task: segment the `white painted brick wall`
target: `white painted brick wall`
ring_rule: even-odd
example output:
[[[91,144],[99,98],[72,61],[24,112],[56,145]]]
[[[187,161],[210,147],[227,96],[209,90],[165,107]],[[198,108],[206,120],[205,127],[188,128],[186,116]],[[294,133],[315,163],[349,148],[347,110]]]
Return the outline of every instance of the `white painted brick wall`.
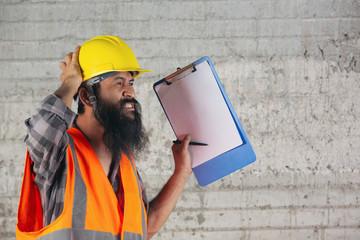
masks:
[[[193,240],[214,239],[314,239],[318,240],[347,239],[360,239],[360,97],[360,0],[208,0],[204,1],[150,0],[119,1],[113,0],[70,0],[0,0],[0,183],[0,239],[14,240],[18,199],[20,191],[25,153],[23,142],[25,135],[24,120],[31,115],[41,99],[58,88],[60,71],[58,64],[75,46],[98,34],[111,34],[121,36],[133,49],[141,65],[154,71],[142,76],[136,84],[137,97],[143,106],[144,121],[152,144],[137,165],[151,197],[155,196],[172,172],[173,165],[170,148],[174,135],[152,90],[152,84],[175,70],[203,56],[209,56],[213,63],[257,155],[255,163],[204,188],[199,186],[192,176],[167,223],[154,239],[189,239]]]

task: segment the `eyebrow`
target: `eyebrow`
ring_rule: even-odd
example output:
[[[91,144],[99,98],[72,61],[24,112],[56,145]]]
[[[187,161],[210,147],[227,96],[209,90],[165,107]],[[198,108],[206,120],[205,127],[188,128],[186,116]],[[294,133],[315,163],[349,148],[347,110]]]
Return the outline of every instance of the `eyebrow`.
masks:
[[[126,80],[124,77],[120,76],[115,76],[117,77],[113,78],[113,81],[120,80],[118,79],[122,80]],[[133,78],[128,81],[130,81],[134,82],[136,80]]]

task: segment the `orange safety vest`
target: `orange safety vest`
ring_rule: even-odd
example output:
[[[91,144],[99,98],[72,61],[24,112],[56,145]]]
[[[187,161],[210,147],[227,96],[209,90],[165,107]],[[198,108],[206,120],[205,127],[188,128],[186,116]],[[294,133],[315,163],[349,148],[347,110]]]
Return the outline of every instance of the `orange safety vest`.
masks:
[[[116,195],[96,155],[86,137],[78,130],[73,127],[68,130],[70,142],[67,151],[67,155],[66,159],[67,167],[67,175],[63,211],[59,217],[53,222],[47,226],[43,227],[43,219],[40,195],[36,185],[34,183],[34,176],[31,171],[31,165],[32,161],[27,152],[23,181],[18,212],[18,220],[16,228],[16,235],[17,239],[25,240],[32,239],[84,239],[89,240],[94,239],[106,239],[141,240],[146,239],[147,217],[145,207],[142,198],[142,193],[134,161],[131,155],[122,154],[120,164],[121,178],[124,190],[124,214],[121,212]]]

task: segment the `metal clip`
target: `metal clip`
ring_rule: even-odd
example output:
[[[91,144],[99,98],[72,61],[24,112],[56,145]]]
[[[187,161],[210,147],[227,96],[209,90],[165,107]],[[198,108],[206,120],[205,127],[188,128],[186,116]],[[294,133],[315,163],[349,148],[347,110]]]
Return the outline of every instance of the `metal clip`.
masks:
[[[171,85],[174,82],[196,71],[196,69],[195,65],[191,64],[187,66],[181,69],[182,68],[177,68],[177,71],[174,73],[170,75],[165,78],[165,82],[167,85]]]

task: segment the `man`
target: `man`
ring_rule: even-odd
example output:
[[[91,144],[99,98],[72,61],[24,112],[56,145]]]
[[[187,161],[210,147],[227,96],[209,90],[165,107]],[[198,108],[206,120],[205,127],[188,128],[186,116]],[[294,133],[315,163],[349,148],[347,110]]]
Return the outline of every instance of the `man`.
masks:
[[[174,144],[172,148],[175,164],[175,171],[157,197],[148,204],[146,197],[145,189],[136,169],[132,154],[142,150],[148,141],[141,122],[140,107],[136,100],[133,86],[135,78],[148,70],[140,68],[132,51],[120,38],[112,36],[99,36],[89,40],[66,56],[65,61],[60,63],[62,84],[57,91],[44,99],[34,116],[25,121],[29,131],[25,141],[28,150],[26,159],[23,183],[19,207],[16,234],[19,239],[150,239],[164,224],[171,212],[191,173],[189,148],[190,136],[186,136],[181,145]],[[79,104],[78,115],[70,110],[74,96],[78,97]]]

